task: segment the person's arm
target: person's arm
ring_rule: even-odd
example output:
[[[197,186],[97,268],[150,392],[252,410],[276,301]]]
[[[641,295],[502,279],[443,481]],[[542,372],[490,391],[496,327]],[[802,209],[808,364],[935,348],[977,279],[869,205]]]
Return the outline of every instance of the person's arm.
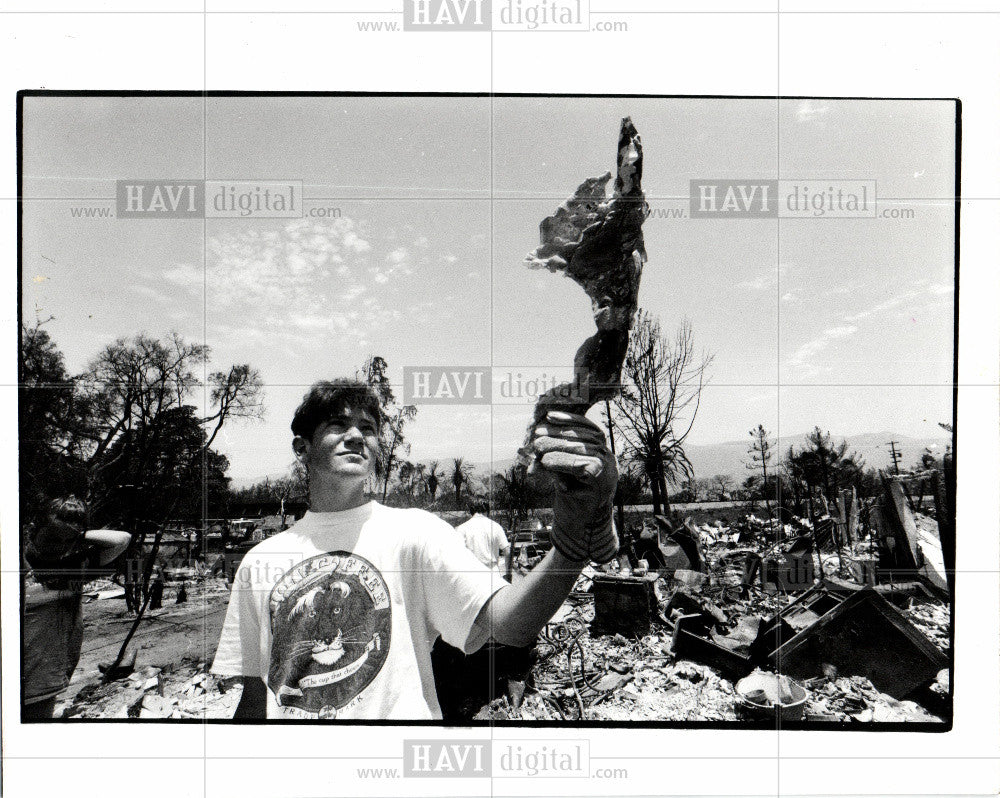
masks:
[[[78,584],[110,575],[101,569],[122,554],[132,538],[127,532],[103,529],[84,531],[75,530],[69,531],[61,530],[61,534],[54,534],[48,529],[31,537],[24,558],[34,572],[37,579],[48,586],[64,590],[67,584]]]
[[[233,717],[234,720],[249,720],[256,721],[266,719],[266,687],[262,679],[251,677],[243,677],[243,691]]]
[[[510,543],[504,530],[499,525],[496,531],[499,553],[506,555],[510,548]]]
[[[466,651],[478,649],[491,637],[503,644],[522,647],[529,645],[535,640],[539,632],[561,605],[573,587],[586,562],[572,562],[553,547],[545,556],[518,584],[505,587],[495,593],[482,608],[474,624],[466,647]]]
[[[556,489],[554,503],[553,548],[524,579],[495,593],[480,610],[466,644],[466,651],[477,649],[491,636],[500,643],[518,646],[529,645],[567,597],[583,568],[591,558],[604,561],[614,556],[618,547],[611,511],[611,504],[617,482],[617,470],[614,459],[607,448],[603,432],[598,426],[581,415],[550,411],[531,433],[532,448],[538,458],[537,463],[556,477]]]
[[[84,536],[85,542],[95,547],[98,553],[98,562],[93,564],[99,567],[109,564],[125,551],[131,540],[130,534],[123,531],[104,529],[88,530]]]

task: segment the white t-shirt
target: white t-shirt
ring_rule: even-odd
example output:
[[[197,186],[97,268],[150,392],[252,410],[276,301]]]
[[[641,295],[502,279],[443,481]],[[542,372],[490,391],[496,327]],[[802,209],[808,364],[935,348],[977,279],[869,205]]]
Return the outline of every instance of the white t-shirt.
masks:
[[[267,718],[441,719],[429,654],[437,635],[453,646],[465,649],[475,619],[489,597],[506,584],[465,549],[447,523],[424,511],[392,509],[374,502],[338,513],[309,513],[288,530],[258,544],[246,554],[235,577],[228,610],[212,669],[217,675],[261,677],[267,687]]]
[[[508,545],[506,534],[501,526],[486,516],[477,513],[467,521],[457,527],[457,531],[461,533],[467,547],[481,563],[492,569],[498,568],[499,556],[500,551],[506,549]]]

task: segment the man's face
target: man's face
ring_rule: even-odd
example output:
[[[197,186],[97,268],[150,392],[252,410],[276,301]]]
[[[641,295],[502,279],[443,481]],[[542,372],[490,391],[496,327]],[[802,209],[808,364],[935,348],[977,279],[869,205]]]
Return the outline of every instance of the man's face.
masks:
[[[319,425],[314,432],[311,441],[300,438],[295,439],[296,452],[314,475],[322,474],[350,481],[364,480],[373,468],[379,444],[378,428],[375,420],[368,412],[347,407],[329,420]]]

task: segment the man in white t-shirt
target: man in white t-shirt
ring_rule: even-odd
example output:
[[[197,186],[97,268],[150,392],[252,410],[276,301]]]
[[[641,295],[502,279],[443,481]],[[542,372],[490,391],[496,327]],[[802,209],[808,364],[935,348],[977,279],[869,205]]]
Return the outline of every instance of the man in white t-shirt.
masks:
[[[507,553],[510,547],[508,539],[503,527],[481,512],[481,508],[476,508],[474,515],[468,520],[457,527],[457,531],[464,541],[465,545],[482,564],[502,575],[504,570],[500,567],[500,556]]]
[[[552,412],[534,429],[532,441],[541,466],[557,475],[555,514],[562,541],[518,586],[509,585],[467,550],[449,525],[426,511],[388,508],[366,499],[364,489],[378,452],[381,414],[377,396],[364,382],[337,380],[313,385],[292,420],[293,450],[308,472],[310,511],[291,528],[262,542],[248,552],[237,570],[227,613],[212,669],[217,676],[243,676],[244,691],[234,717],[244,719],[440,719],[441,713],[434,686],[429,650],[437,636],[470,654],[491,638],[504,645],[527,646],[569,593],[590,552],[604,552],[615,537],[609,511],[618,474],[598,427],[581,416]]]

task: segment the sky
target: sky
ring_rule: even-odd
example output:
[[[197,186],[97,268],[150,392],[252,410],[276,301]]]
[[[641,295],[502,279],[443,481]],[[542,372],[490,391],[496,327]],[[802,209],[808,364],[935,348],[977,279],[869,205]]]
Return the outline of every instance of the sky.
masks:
[[[143,331],[160,337],[173,330],[212,347],[211,370],[250,362],[265,378],[265,420],[225,427],[216,445],[231,461],[230,475],[239,480],[280,472],[292,462],[288,425],[296,405],[313,380],[352,373],[373,353],[385,357],[400,393],[403,366],[492,366],[496,375],[566,374],[577,346],[594,331],[587,296],[561,275],[529,270],[522,259],[538,242],[538,224],[586,178],[613,169],[620,118],[631,115],[645,149],[644,189],[653,212],[643,228],[648,255],[638,302],[671,333],[687,318],[699,348],[715,356],[690,442],[704,444],[742,439],[759,422],[783,437],[821,426],[839,436],[886,430],[914,437],[939,437],[938,422],[951,420],[954,282],[954,105],[950,102],[725,99],[430,97],[25,98],[22,296],[24,320],[42,319],[76,373],[110,340]],[[152,220],[78,217],[80,208],[113,208],[116,179],[197,179],[302,180],[307,209],[336,209],[325,218]],[[875,179],[880,209],[913,209],[913,218],[717,220],[667,217],[668,211],[686,209],[691,179]],[[415,462],[463,456],[474,463],[511,458],[530,418],[531,400],[501,405],[421,405],[407,432]]]

